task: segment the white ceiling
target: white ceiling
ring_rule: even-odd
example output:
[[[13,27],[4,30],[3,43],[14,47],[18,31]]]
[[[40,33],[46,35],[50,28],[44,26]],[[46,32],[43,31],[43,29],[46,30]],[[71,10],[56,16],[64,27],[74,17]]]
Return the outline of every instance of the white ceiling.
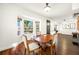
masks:
[[[17,5],[22,7],[30,11],[38,14],[43,16],[53,18],[51,19],[56,18],[62,18],[70,16],[72,13],[72,4],[70,3],[49,3],[49,6],[51,6],[51,9],[48,13],[44,11],[45,3],[19,3],[21,4],[17,4]]]
[[[73,13],[79,13],[79,3],[73,3],[72,6]]]
[[[79,3],[73,3],[72,6],[72,10],[76,10],[79,9]]]

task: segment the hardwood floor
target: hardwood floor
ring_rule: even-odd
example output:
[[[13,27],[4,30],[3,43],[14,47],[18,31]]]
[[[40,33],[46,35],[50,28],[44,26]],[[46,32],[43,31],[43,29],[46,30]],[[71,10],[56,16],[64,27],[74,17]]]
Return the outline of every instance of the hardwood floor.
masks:
[[[79,55],[79,46],[75,45],[73,45],[72,40],[73,39],[72,36],[68,35],[63,35],[61,34],[58,39],[57,42],[57,43],[56,47],[57,45],[56,50],[56,55]],[[16,49],[15,51],[13,48],[5,50],[0,52],[0,55],[23,55],[25,52],[25,48],[23,43],[21,43]],[[50,55],[50,49],[48,48],[47,47],[45,51],[42,51],[42,55]]]
[[[79,55],[79,46],[75,45],[73,45],[72,40],[73,39],[71,35],[61,35],[61,39],[58,40],[57,50],[57,54],[60,55]]]
[[[23,55],[25,52],[25,48],[23,43],[22,43],[16,47],[16,50],[15,48],[11,48],[4,50],[0,52],[0,55]]]

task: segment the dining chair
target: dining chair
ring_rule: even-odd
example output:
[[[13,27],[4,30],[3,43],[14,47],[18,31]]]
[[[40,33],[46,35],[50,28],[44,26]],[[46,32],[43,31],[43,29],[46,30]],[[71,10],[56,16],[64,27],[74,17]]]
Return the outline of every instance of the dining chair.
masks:
[[[56,54],[56,35],[46,34],[45,38],[47,39],[45,40],[51,40],[45,45],[48,47],[50,47],[50,51],[51,55],[54,54]]]
[[[52,48],[54,48],[54,53],[56,56],[56,50],[57,44],[58,34],[54,34],[53,37],[51,45]],[[51,53],[52,55],[52,51],[51,49]]]
[[[29,40],[27,40],[27,36],[23,34],[22,37],[23,43],[24,41],[25,49],[25,54],[26,54],[30,55],[31,53],[36,54],[41,54],[41,47],[37,44],[39,43],[33,42],[35,41],[29,42]]]

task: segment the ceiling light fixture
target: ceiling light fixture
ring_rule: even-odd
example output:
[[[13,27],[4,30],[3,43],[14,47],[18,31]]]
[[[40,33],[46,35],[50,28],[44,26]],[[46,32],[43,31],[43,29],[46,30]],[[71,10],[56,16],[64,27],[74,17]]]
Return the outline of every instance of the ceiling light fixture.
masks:
[[[45,5],[44,11],[48,12],[51,8],[48,4],[50,3],[46,3],[46,7]]]

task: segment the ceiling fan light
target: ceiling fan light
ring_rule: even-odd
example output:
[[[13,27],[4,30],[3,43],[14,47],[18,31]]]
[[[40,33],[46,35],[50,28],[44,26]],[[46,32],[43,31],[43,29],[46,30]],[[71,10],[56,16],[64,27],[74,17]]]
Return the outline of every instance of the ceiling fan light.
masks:
[[[47,12],[50,11],[51,7],[50,9],[50,6],[46,6],[44,10]]]

